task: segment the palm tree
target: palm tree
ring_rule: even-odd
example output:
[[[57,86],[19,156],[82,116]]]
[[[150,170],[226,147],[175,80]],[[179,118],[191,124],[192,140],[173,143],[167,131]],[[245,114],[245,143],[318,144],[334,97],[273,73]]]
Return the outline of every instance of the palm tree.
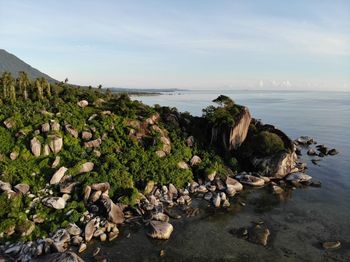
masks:
[[[28,98],[28,90],[27,90],[30,85],[30,82],[26,73],[27,72],[22,71],[20,72],[19,73],[19,78],[18,76],[17,81],[21,94],[23,91],[23,96],[26,101]]]
[[[16,100],[16,92],[14,84],[14,80],[9,72],[4,72],[2,76],[2,81],[3,95],[5,100],[9,95],[12,101]]]
[[[40,82],[42,90],[42,94],[45,90],[46,92],[46,93],[49,99],[51,96],[51,88],[50,84],[47,80],[46,78],[42,77],[41,79],[40,77]]]
[[[43,95],[41,82],[39,78],[37,78],[34,83],[35,88],[37,92],[37,96],[39,100],[43,99]]]

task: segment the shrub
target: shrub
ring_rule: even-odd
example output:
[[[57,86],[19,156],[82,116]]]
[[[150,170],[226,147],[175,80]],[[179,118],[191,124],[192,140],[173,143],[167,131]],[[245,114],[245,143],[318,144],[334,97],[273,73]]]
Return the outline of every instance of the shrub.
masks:
[[[261,131],[256,137],[255,135],[254,144],[255,148],[258,153],[264,156],[266,156],[271,155],[280,151],[284,150],[284,144],[281,138],[277,135],[273,133],[271,133],[267,131]]]

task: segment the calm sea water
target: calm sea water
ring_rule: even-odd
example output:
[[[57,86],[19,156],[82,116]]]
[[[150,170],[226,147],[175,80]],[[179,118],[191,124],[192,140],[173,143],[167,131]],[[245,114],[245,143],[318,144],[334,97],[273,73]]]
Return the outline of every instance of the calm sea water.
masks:
[[[304,150],[302,159],[308,164],[308,175],[322,182],[322,187],[297,189],[279,198],[267,192],[266,189],[248,190],[232,200],[232,207],[228,210],[215,210],[207,206],[202,202],[195,202],[195,205],[202,205],[203,211],[197,217],[171,221],[175,229],[169,241],[155,241],[146,237],[144,226],[122,227],[121,235],[116,241],[102,245],[102,254],[110,258],[110,261],[350,261],[350,117],[350,92],[307,92],[273,91],[188,91],[186,92],[133,98],[150,105],[157,104],[176,107],[181,111],[187,111],[195,115],[201,115],[201,110],[220,94],[230,96],[236,103],[248,106],[253,116],[274,125],[283,130],[293,139],[305,134],[328,146],[337,148],[340,154],[324,158],[318,165],[314,165]],[[267,248],[250,243],[231,234],[230,230],[244,226],[249,226],[251,221],[264,220],[271,232],[270,242]],[[343,248],[333,251],[325,251],[320,248],[321,241],[340,240]],[[101,243],[96,243],[88,248],[84,258],[89,259],[94,248]],[[239,206],[237,199],[248,203],[245,207]],[[162,259],[159,255],[160,250],[164,250],[166,254]]]

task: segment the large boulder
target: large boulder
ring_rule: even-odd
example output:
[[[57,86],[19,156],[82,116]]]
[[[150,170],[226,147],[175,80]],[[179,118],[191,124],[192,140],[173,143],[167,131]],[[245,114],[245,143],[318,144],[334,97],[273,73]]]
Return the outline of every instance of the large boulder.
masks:
[[[151,237],[151,238],[160,239],[166,240],[170,238],[170,236],[173,231],[173,226],[169,223],[160,221],[152,220],[149,225],[149,229],[147,235]]]
[[[103,194],[100,199],[99,201],[99,205],[102,206],[102,207],[106,213],[108,221],[109,221],[115,224],[122,224],[124,221],[125,220],[124,215],[122,208],[118,204],[114,204],[112,200],[107,196]]]
[[[211,144],[215,144],[223,147],[227,151],[232,151],[237,149],[243,143],[247,136],[250,123],[252,119],[248,108],[243,107],[239,115],[235,120],[235,125],[228,127],[213,127],[211,137]]]
[[[63,138],[56,135],[48,135],[49,141],[49,146],[52,152],[55,154],[61,151],[63,146]]]
[[[34,156],[36,156],[36,157],[40,156],[41,152],[41,143],[35,136],[30,142],[31,150]]]
[[[295,152],[291,153],[285,152],[279,152],[271,156],[262,157],[254,156],[249,160],[255,169],[260,171],[264,176],[272,177],[280,179],[284,177],[290,173],[295,169],[296,162],[297,160],[297,156]]]

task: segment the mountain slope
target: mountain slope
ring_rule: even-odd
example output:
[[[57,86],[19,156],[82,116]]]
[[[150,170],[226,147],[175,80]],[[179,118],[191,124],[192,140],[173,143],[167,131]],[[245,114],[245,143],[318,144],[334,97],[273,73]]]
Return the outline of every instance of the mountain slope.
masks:
[[[46,78],[49,82],[56,82],[58,81],[49,76],[32,67],[14,55],[7,52],[6,50],[0,49],[0,74],[1,74],[6,71],[11,73],[14,77],[18,77],[18,72],[23,71],[27,73],[29,78],[32,79],[42,77]]]

